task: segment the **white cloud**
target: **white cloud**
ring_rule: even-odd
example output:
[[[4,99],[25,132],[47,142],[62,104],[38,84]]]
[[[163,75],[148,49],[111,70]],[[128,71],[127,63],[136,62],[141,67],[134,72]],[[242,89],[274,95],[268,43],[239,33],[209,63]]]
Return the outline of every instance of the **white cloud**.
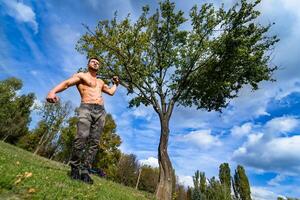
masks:
[[[284,175],[278,174],[278,175],[269,181],[268,180],[268,185],[273,186],[279,186],[281,181],[283,181],[286,177]]]
[[[208,149],[209,148],[215,146],[220,146],[221,144],[221,142],[218,137],[215,136],[211,134],[211,130],[196,130],[198,131],[193,131],[185,135],[177,137],[177,141],[187,142],[193,144],[194,144],[200,148]]]
[[[250,145],[246,145],[237,149],[233,154],[233,160],[240,162],[249,166],[267,171],[271,171],[280,173],[293,174],[300,172],[300,156],[298,152],[300,151],[300,136],[291,136],[293,137],[276,138],[271,140],[267,142],[260,140]]]
[[[275,200],[280,196],[275,193],[263,187],[251,187],[251,195],[253,199],[254,200]]]
[[[285,133],[291,131],[299,125],[299,120],[293,117],[283,116],[285,117],[281,117],[275,118],[269,121],[268,122],[265,127],[266,127],[267,131],[272,132],[277,131],[275,132],[281,133]]]
[[[266,123],[264,127],[260,127],[263,133],[252,133],[249,135],[247,140],[244,144],[234,151],[232,159],[236,161],[255,168],[257,169],[292,175],[300,172],[300,156],[298,152],[300,151],[300,135],[287,136],[283,137],[279,137],[279,132],[289,132],[295,129],[299,124],[298,120],[292,117],[279,117],[271,120]]]
[[[156,113],[154,113],[153,108],[150,106],[146,107],[143,105],[142,105],[138,107],[133,109],[134,110],[131,110],[133,116],[137,118],[142,118],[148,120],[146,121],[150,121],[153,118]]]
[[[241,126],[234,126],[231,130],[231,135],[234,137],[242,137],[249,134],[251,131],[252,127],[251,123],[246,123]]]
[[[192,187],[194,186],[193,181],[193,180],[192,176],[190,176],[178,175],[178,179],[179,179],[178,181],[179,183],[184,185],[186,187]]]
[[[36,34],[38,31],[38,24],[36,20],[36,15],[32,8],[30,6],[26,5],[22,2],[17,1],[13,0],[5,0],[4,3],[6,5],[7,9],[7,14],[16,19],[17,21],[26,23],[30,24],[35,32]]]
[[[149,159],[139,160],[139,162],[143,165],[148,165],[152,167],[159,167],[158,160],[159,159],[152,157],[147,158]]]

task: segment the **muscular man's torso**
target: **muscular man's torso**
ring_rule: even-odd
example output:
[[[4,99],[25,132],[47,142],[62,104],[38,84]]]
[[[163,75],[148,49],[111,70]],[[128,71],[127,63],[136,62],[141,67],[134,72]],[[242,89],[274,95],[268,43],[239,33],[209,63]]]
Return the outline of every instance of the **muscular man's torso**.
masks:
[[[103,105],[104,103],[102,95],[102,89],[104,85],[104,82],[100,79],[95,78],[97,77],[93,77],[87,73],[79,73],[78,76],[79,76],[81,81],[76,85],[79,92],[81,96],[81,102],[83,103],[94,104],[98,104]]]

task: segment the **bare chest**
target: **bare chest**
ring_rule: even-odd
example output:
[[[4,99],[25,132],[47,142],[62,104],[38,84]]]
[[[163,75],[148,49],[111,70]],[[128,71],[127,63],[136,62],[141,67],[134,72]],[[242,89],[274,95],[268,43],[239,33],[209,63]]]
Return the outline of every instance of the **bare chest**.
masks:
[[[96,79],[88,78],[83,78],[80,84],[77,85],[79,86],[77,86],[80,92],[83,93],[87,92],[98,93],[98,95],[101,91],[101,87],[102,89],[103,85],[102,81]]]

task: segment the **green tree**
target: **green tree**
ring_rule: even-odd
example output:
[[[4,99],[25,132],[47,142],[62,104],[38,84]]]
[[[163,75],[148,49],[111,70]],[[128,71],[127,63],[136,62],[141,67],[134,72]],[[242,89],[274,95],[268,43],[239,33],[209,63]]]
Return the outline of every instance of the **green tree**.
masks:
[[[206,185],[205,181],[207,181],[202,179],[206,179],[205,176],[206,175],[198,170],[195,173],[194,177],[193,175],[193,180],[194,188],[192,190],[192,200],[200,200],[205,199],[204,194],[204,187],[206,190]]]
[[[8,78],[0,82],[0,137],[5,141],[15,144],[18,142],[19,138],[29,133],[28,126],[31,120],[30,116],[31,110],[33,104],[36,96],[32,93],[25,95],[18,95],[17,93],[22,87],[22,80],[15,78]]]
[[[43,135],[47,130],[47,125],[44,121],[40,121],[35,129],[33,130],[29,133],[23,136],[19,141],[17,145],[18,146],[28,151],[34,152],[34,151],[37,147],[38,143]]]
[[[227,197],[227,199],[231,199],[231,177],[230,168],[228,163],[222,163],[219,168],[219,178],[222,185],[224,189],[226,194],[225,194]]]
[[[227,189],[225,186],[220,183],[221,182],[215,179],[217,178],[213,177],[209,180],[209,183],[206,189],[205,195],[207,200],[231,200],[231,196],[228,196]]]
[[[186,200],[192,200],[192,188],[188,186],[187,192],[187,196]]]
[[[159,7],[153,14],[149,14],[149,7],[145,6],[141,15],[135,22],[130,21],[129,16],[122,20],[113,19],[100,21],[94,32],[87,27],[88,32],[82,36],[77,45],[77,49],[88,56],[98,56],[105,65],[99,69],[99,74],[106,78],[116,74],[120,77],[122,85],[133,95],[129,103],[130,106],[138,106],[142,104],[152,107],[159,117],[161,126],[160,139],[158,150],[158,156],[160,173],[158,187],[156,191],[157,200],[171,199],[172,193],[172,165],[168,155],[169,123],[175,105],[194,106],[198,109],[215,110],[219,111],[228,105],[229,100],[236,97],[243,85],[251,85],[254,90],[258,89],[258,83],[264,80],[272,80],[271,76],[276,67],[269,67],[269,61],[270,57],[267,53],[278,40],[276,36],[268,36],[270,25],[265,26],[258,24],[256,19],[261,14],[254,8],[261,2],[258,0],[249,2],[242,0],[226,11],[223,7],[217,9],[211,4],[203,4],[199,9],[196,5],[190,10],[189,21],[184,16],[184,12],[175,10],[175,4],[167,0],[160,3]],[[182,25],[188,22],[191,26],[190,30],[183,30]]]
[[[251,194],[249,181],[243,166],[239,165],[238,165],[236,170],[235,170],[233,186],[234,186],[234,192],[236,199],[245,200],[251,200]]]
[[[127,186],[134,187],[135,187],[137,179],[138,172],[139,166],[138,167],[138,162],[135,155],[133,154],[128,155],[126,154],[122,154],[118,164],[117,170],[115,175],[114,180]]]
[[[206,180],[207,182],[206,177],[204,172],[200,172],[200,192],[203,194],[205,194],[206,188]]]
[[[107,114],[106,116],[104,128],[100,138],[99,150],[96,155],[95,160],[94,164],[93,162],[93,167],[100,168],[105,171],[105,172],[109,178],[114,176],[114,173],[115,175],[117,169],[117,165],[120,159],[121,155],[121,151],[118,149],[122,142],[120,137],[116,132],[116,124],[114,120],[113,119],[111,114]]]
[[[77,127],[78,117],[76,116],[72,116],[74,117],[70,117],[67,122],[67,126],[63,127],[61,131],[60,137],[58,141],[59,146],[60,148],[60,152],[57,154],[56,159],[64,163],[68,163],[70,159],[72,151],[73,143],[74,140],[77,132]]]
[[[53,104],[46,102],[44,102],[42,106],[38,108],[39,110],[40,115],[44,118],[40,121],[44,121],[43,122],[39,124],[45,124],[46,126],[44,131],[42,135],[34,152],[34,154],[38,154],[50,158],[54,155],[58,146],[57,140],[64,123],[68,118],[66,118],[70,115],[71,111],[71,102],[62,102],[60,101],[54,104]]]
[[[185,189],[184,185],[178,183],[177,182],[175,191],[176,195],[176,199],[175,197],[174,200],[186,200],[187,198],[187,193]]]
[[[141,170],[141,174],[139,183],[138,188],[138,189],[146,191],[153,193],[155,192],[156,188],[158,182],[159,170],[158,168],[154,168],[150,166],[145,165],[143,166],[142,166],[140,170]]]

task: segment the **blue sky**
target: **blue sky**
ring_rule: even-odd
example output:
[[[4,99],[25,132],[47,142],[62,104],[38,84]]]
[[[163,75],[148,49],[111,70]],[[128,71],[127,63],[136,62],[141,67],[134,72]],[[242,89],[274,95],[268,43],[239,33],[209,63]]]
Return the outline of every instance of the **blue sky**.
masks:
[[[232,170],[239,164],[245,165],[252,187],[253,199],[264,200],[276,199],[277,195],[300,197],[300,153],[300,72],[298,68],[300,63],[300,31],[300,13],[298,9],[300,5],[299,0],[264,0],[258,7],[262,14],[259,20],[262,24],[273,22],[277,23],[271,28],[271,33],[278,35],[281,40],[272,54],[271,63],[281,67],[273,76],[278,80],[274,83],[264,82],[260,84],[260,90],[253,92],[247,86],[243,88],[238,98],[231,101],[229,106],[222,113],[208,112],[192,108],[176,107],[170,123],[171,132],[169,142],[169,154],[180,181],[187,185],[192,183],[192,176],[196,170],[205,171],[208,177],[217,176],[219,165],[224,162],[229,162]],[[76,43],[85,30],[81,23],[88,24],[92,29],[99,20],[112,18],[115,9],[121,19],[130,13],[133,20],[139,16],[142,4],[150,4],[152,9],[157,7],[157,1],[135,0],[128,1],[122,0],[99,1],[95,0],[78,1],[64,0],[40,1],[18,0],[0,0],[0,80],[13,76],[20,78],[25,83],[21,93],[34,92],[38,98],[37,102],[43,101],[49,90],[61,81],[69,77],[86,64],[85,56],[78,53],[75,49]],[[150,107],[142,107],[131,109],[127,108],[129,98],[124,89],[120,87],[114,97],[105,96],[105,106],[107,111],[113,115],[118,127],[117,130],[123,141],[121,148],[123,152],[136,154],[141,162],[155,164],[157,160],[157,148],[159,140],[159,119]],[[74,106],[79,106],[80,98],[75,88],[71,88],[59,95],[63,101],[71,100]],[[181,1],[177,0],[175,4],[182,10],[186,12],[198,1],[193,0]],[[222,0],[226,7],[231,6],[234,0]],[[206,1],[219,5],[221,1]],[[38,117],[33,116],[33,128]]]

